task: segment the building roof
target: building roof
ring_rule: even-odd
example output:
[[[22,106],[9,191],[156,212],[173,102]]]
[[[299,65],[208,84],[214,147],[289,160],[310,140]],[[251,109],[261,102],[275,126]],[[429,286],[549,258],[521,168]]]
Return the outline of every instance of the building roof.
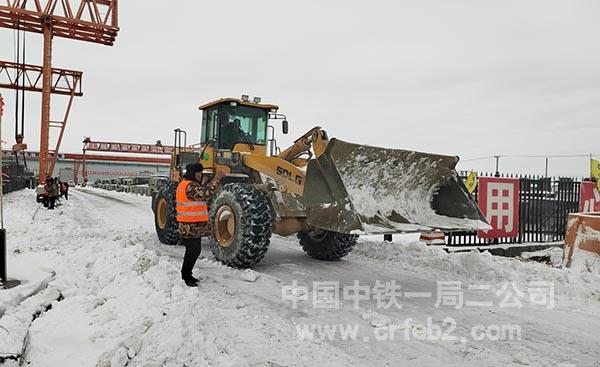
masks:
[[[199,109],[202,110],[218,104],[225,103],[235,102],[241,105],[260,108],[269,110],[274,109],[280,108],[276,105],[271,104],[255,103],[251,101],[244,101],[240,99],[236,98],[227,97],[225,98],[221,98],[217,100],[199,106]]]

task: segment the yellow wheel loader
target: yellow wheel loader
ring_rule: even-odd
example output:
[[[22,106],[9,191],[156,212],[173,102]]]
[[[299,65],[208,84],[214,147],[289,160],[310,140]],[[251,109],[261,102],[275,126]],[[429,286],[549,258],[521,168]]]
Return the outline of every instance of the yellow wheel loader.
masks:
[[[301,246],[310,257],[325,260],[340,259],[349,253],[361,234],[384,234],[439,229],[446,232],[485,229],[489,228],[484,217],[455,170],[458,157],[374,147],[349,143],[334,138],[330,139],[323,129],[315,127],[296,140],[293,145],[282,151],[277,146],[274,127],[268,122],[281,120],[284,135],[289,131],[285,115],[278,113],[278,106],[242,98],[224,98],[202,105],[201,142],[195,145],[187,146],[187,133],[175,129],[175,149],[172,159],[170,180],[153,196],[152,204],[157,234],[161,242],[171,245],[177,244],[175,209],[175,191],[186,164],[200,162],[208,174],[225,173],[221,185],[209,204],[209,214],[213,240],[211,244],[214,256],[227,265],[244,268],[252,267],[262,259],[267,251],[272,233],[284,236],[297,235]]]

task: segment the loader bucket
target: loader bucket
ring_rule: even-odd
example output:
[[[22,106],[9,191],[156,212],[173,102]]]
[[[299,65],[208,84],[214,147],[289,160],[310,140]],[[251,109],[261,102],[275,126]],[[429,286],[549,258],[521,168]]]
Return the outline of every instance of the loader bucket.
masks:
[[[326,230],[342,233],[368,234],[425,231],[439,229],[447,232],[456,231],[486,230],[490,228],[480,210],[455,170],[459,157],[430,154],[404,150],[379,148],[349,143],[333,138],[322,155],[310,161],[307,168],[303,199],[306,209],[308,224]]]

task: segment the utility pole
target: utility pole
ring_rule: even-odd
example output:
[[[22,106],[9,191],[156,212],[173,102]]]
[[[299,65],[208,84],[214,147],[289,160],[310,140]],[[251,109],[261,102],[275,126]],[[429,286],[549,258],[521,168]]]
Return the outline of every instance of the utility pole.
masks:
[[[494,157],[496,160],[495,177],[500,177],[499,168],[499,160],[501,156],[499,155],[495,155]]]
[[[6,229],[4,228],[3,205],[3,191],[4,186],[3,177],[4,174],[2,170],[3,164],[2,141],[2,119],[4,103],[2,95],[0,93],[0,284],[1,288],[11,288],[20,284],[20,281],[16,280],[8,281],[7,274],[7,259],[6,236]]]

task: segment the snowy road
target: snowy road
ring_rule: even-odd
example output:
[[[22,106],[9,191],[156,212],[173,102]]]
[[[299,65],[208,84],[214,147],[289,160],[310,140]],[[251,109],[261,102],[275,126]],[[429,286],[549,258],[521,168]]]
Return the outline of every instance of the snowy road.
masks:
[[[53,284],[65,297],[32,323],[25,358],[31,366],[197,366],[208,365],[241,366],[305,366],[309,365],[364,366],[510,366],[600,366],[600,275],[581,274],[537,264],[473,253],[450,254],[415,243],[395,244],[361,241],[353,253],[339,262],[323,262],[307,258],[294,238],[274,237],[266,258],[253,271],[244,272],[223,266],[212,259],[208,245],[203,246],[204,259],[198,261],[195,272],[201,276],[201,287],[192,290],[183,285],[178,275],[183,249],[164,246],[155,237],[149,198],[92,189],[76,189],[69,200],[56,211],[37,210],[30,191],[11,193],[6,199],[10,276],[33,281],[51,269],[57,273]],[[356,284],[372,294],[366,300],[343,293]],[[555,297],[540,291],[540,284],[553,286]],[[301,331],[316,330],[312,340]],[[387,290],[378,301],[376,289]],[[339,291],[337,299],[322,298]],[[3,291],[1,301],[11,295]],[[450,287],[442,294],[443,283]],[[299,303],[293,308],[292,297]]]

